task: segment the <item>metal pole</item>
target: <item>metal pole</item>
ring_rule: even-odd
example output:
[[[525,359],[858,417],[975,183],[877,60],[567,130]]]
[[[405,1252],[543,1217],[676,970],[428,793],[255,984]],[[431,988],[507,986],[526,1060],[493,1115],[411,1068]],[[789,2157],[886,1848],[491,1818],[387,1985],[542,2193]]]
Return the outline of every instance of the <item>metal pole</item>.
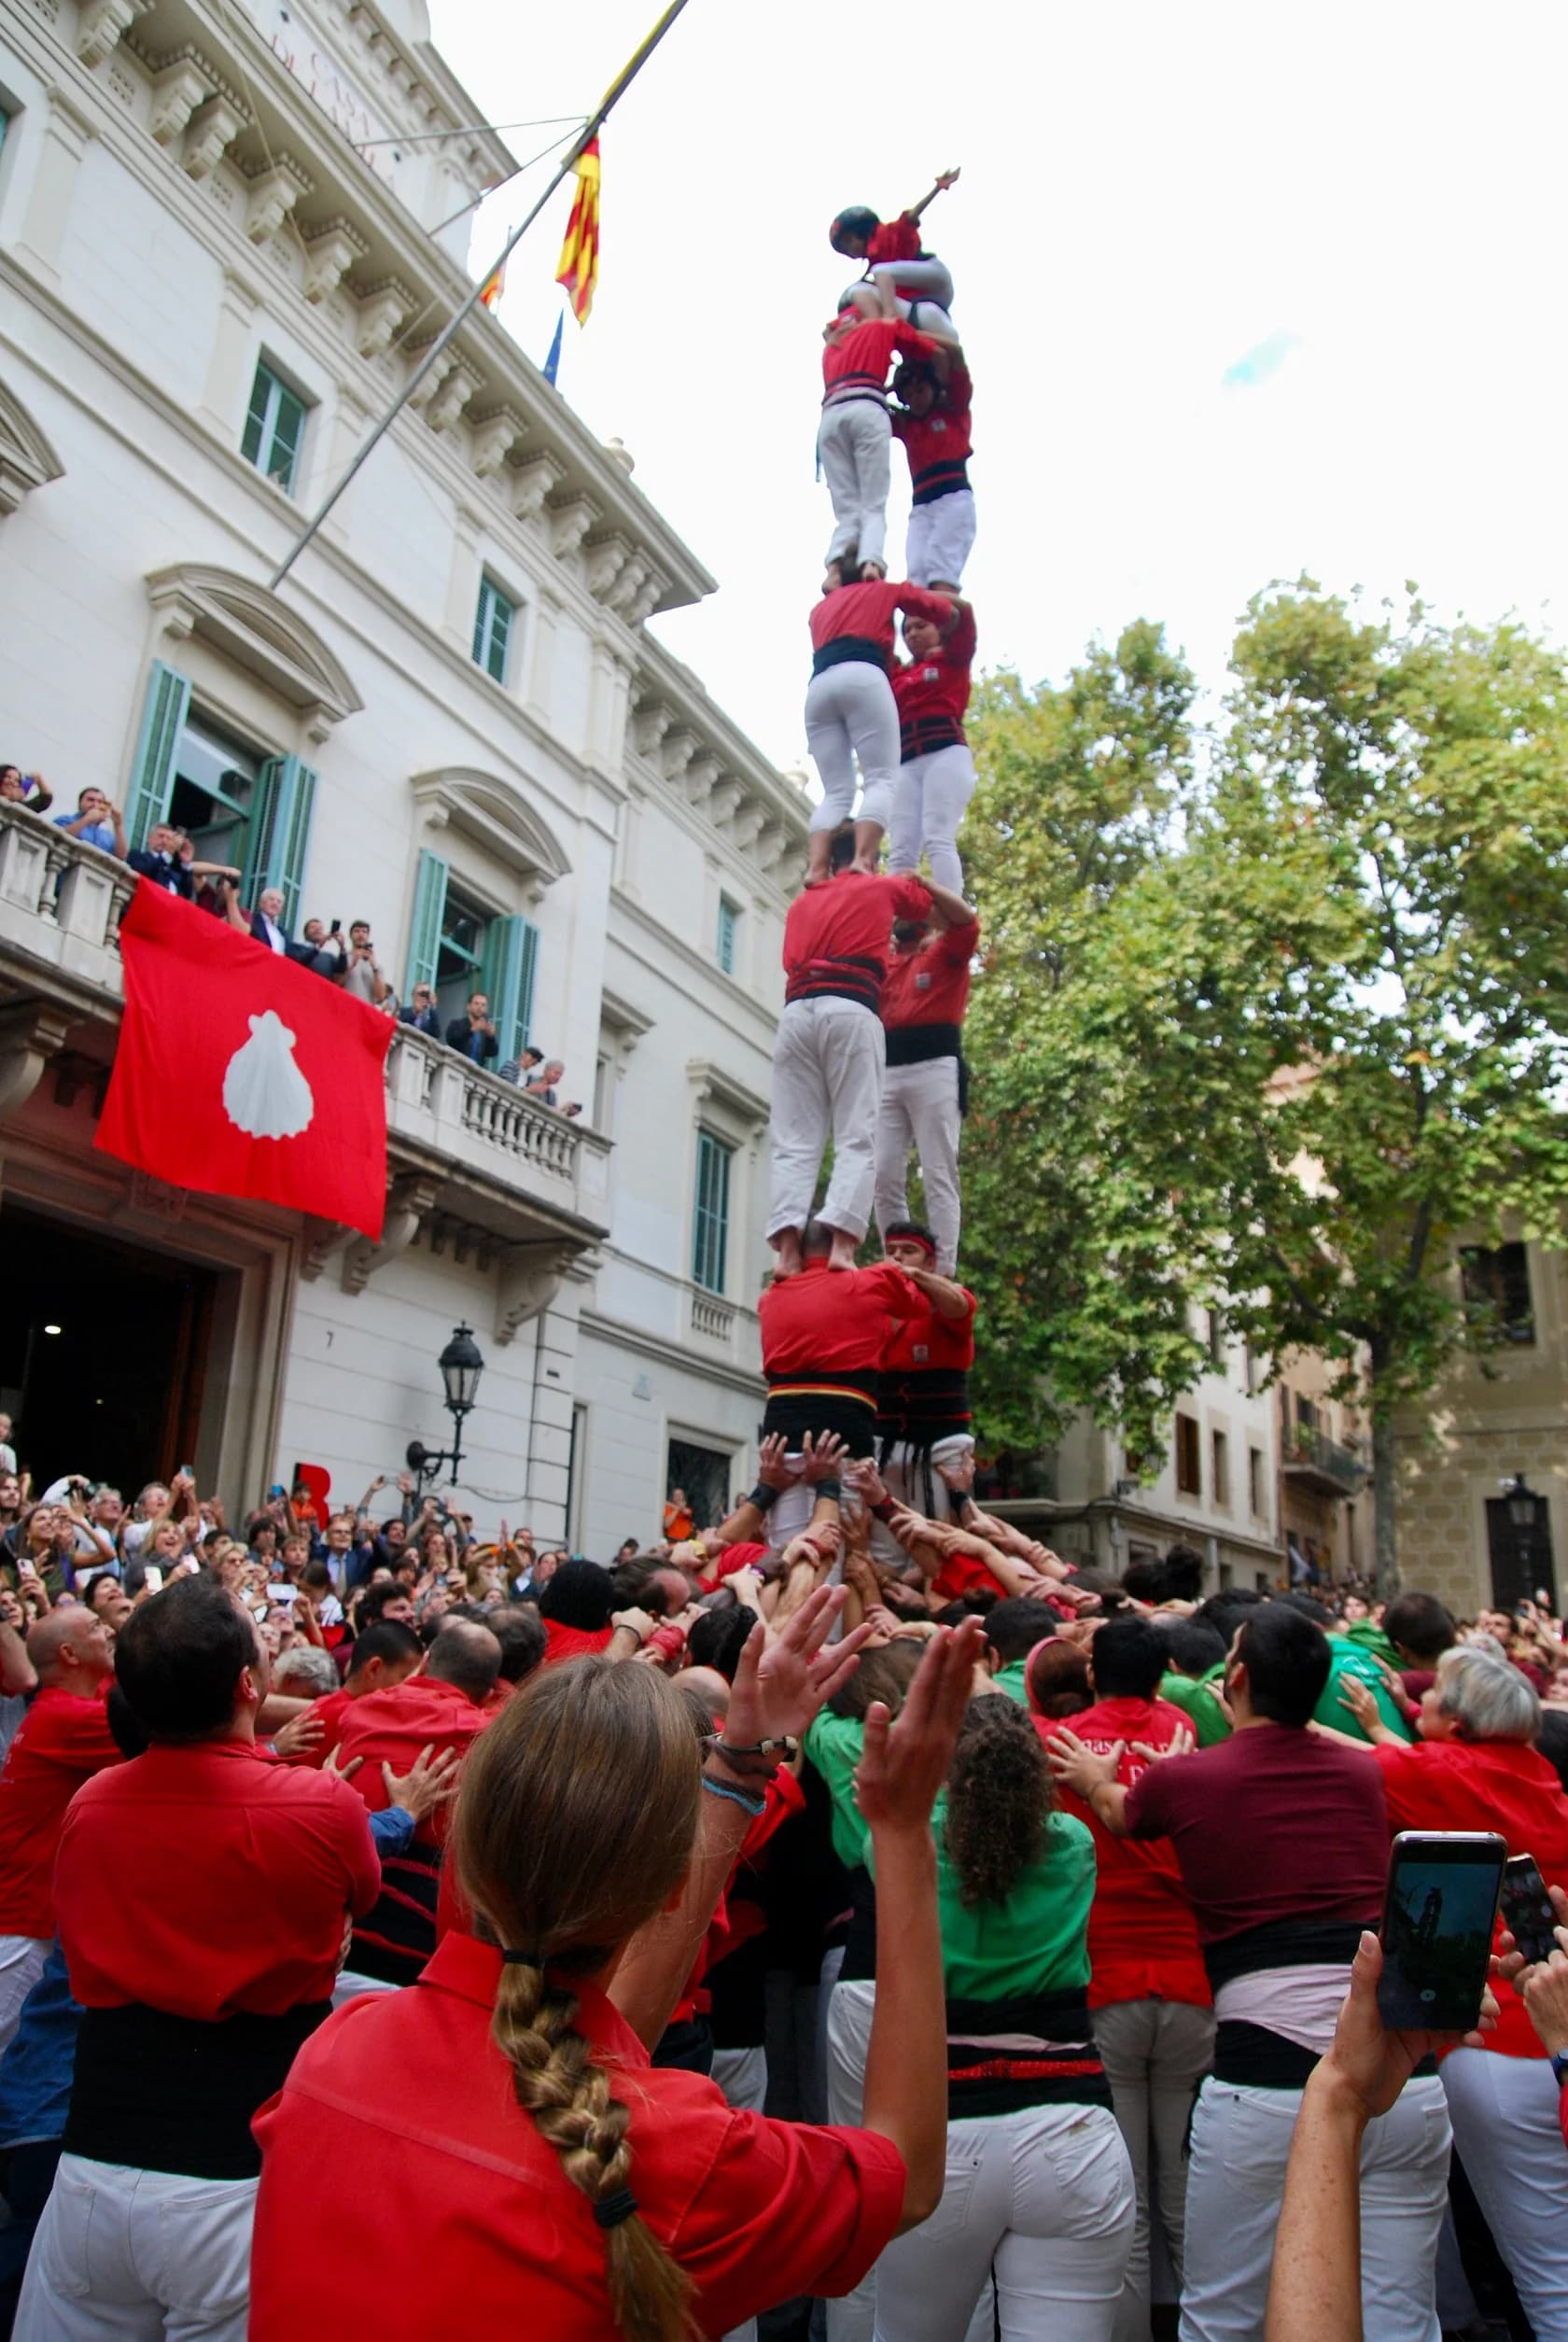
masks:
[[[511,234],[496,262],[477,282],[409,380],[310,520],[268,582],[274,591],[314,537],[427,375],[480,302],[482,294],[580,159],[614,107],[686,6],[688,0],[670,0],[662,16],[611,85],[544,190],[521,225]]]

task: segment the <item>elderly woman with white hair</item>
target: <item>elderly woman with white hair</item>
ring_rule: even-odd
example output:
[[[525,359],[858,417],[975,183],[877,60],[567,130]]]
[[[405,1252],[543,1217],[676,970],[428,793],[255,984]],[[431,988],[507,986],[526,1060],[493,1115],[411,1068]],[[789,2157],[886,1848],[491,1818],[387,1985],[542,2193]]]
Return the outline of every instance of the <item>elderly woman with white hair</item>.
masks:
[[[1381,1738],[1373,1752],[1383,1772],[1392,1830],[1491,1830],[1504,1835],[1510,1856],[1533,1855],[1547,1883],[1568,1888],[1568,1801],[1556,1772],[1535,1746],[1541,1711],[1534,1687],[1489,1638],[1443,1652],[1434,1683],[1421,1699],[1417,1746]],[[1482,2048],[1455,2048],[1440,2067],[1458,2153],[1539,2342],[1568,2342],[1568,2160],[1558,2124],[1558,2079],[1514,1986],[1499,1983],[1500,2020]]]

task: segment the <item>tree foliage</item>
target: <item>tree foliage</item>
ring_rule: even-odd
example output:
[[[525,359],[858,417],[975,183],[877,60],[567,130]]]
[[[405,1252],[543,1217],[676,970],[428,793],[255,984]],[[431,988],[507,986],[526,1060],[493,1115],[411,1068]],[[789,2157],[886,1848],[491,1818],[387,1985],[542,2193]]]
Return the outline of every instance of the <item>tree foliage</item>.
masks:
[[[1238,636],[1224,722],[1211,740],[1194,743],[1192,679],[1153,626],[1129,627],[1113,652],[1097,647],[1060,690],[990,684],[974,724],[981,777],[965,841],[986,929],[969,1029],[976,1101],[965,1144],[966,1262],[978,1279],[990,1338],[978,1391],[987,1436],[1012,1444],[1049,1436],[1059,1409],[1086,1404],[1146,1453],[1163,1443],[1171,1401],[1202,1369],[1190,1305],[1222,1305],[1261,1349],[1365,1361],[1378,1465],[1380,1567],[1392,1568],[1392,1415],[1429,1393],[1455,1350],[1497,1333],[1466,1311],[1451,1268],[1461,1233],[1560,1235],[1568,1188],[1563,1080],[1568,1013],[1568,675],[1560,654],[1518,625],[1439,627],[1419,603],[1372,614],[1304,582],[1255,599]]]

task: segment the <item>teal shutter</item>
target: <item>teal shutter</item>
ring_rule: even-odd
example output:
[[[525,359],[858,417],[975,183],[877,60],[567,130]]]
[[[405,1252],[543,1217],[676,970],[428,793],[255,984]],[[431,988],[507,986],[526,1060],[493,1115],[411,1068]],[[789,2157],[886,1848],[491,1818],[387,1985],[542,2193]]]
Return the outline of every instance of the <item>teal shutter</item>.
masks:
[[[442,858],[426,849],[421,851],[415,886],[404,998],[411,998],[415,985],[423,983],[434,985],[436,981],[448,879],[448,865]]]
[[[179,737],[188,714],[191,691],[190,681],[164,664],[154,662],[133,767],[128,834],[132,850],[143,847],[150,829],[167,819],[173,791]]]
[[[537,928],[519,915],[489,920],[485,930],[480,983],[489,1001],[491,1017],[497,1028],[499,1064],[517,1058],[529,1040],[532,997],[539,939]]]
[[[284,927],[292,933],[297,922],[309,842],[317,775],[295,756],[267,760],[259,774],[248,822],[242,892],[245,906],[254,910],[262,891],[274,886],[285,894]]]
[[[707,1130],[699,1130],[697,1138],[696,1189],[693,1218],[693,1281],[713,1293],[722,1294],[725,1288],[730,1162],[733,1151]]]

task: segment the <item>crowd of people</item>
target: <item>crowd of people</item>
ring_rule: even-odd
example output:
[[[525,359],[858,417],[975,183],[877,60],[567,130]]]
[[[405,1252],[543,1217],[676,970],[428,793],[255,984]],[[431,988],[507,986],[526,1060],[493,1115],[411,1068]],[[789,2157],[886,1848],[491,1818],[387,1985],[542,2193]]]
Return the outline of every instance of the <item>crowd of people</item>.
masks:
[[[303,1478],[234,1518],[185,1470],[125,1494],[73,1473],[35,1493],[10,1423],[0,1419],[0,2319],[21,2342],[407,2341],[522,2321],[564,2342],[818,2332],[829,2342],[1436,2342],[1445,2331],[1568,2340],[1568,1648],[1547,1602],[1458,1620],[1431,1592],[1205,1587],[1203,1557],[1181,1547],[1106,1577],[977,1503],[969,1388],[977,1305],[959,1278],[962,1017],[977,936],[955,839],[973,774],[961,727],[975,632],[958,589],[973,532],[968,392],[947,270],[920,245],[921,203],[893,221],[840,214],[833,245],[866,265],[828,328],[821,452],[835,514],[807,710],[823,791],[804,891],[790,909],[772,1105],[771,1282],[758,1307],[766,1395],[756,1484],[710,1523],[671,1487],[656,1536],[588,1559],[381,1475],[347,1508]],[[1558,1930],[1526,1953],[1504,1931],[1474,2032],[1391,2033],[1376,1999],[1391,1840],[1408,1830],[1494,1832],[1538,1865]],[[484,995],[443,1029],[431,985],[399,1006],[363,922],[286,934],[280,894],[240,908],[235,872],[206,868],[164,827],[133,865],[473,1059],[500,1058]],[[908,448],[916,499],[904,585],[885,576],[888,447]],[[63,826],[123,853],[118,812],[89,792]],[[563,1069],[531,1049],[498,1069],[553,1105]],[[918,1150],[927,1218],[909,1214],[909,1148]],[[48,808],[11,767],[0,792]],[[881,1254],[857,1266],[875,1206]]]
[[[250,910],[241,903],[241,869],[198,859],[190,834],[171,821],[152,825],[142,847],[130,848],[122,811],[97,787],[80,791],[76,812],[51,812],[53,794],[39,775],[25,775],[16,764],[0,764],[0,800],[21,805],[69,834],[126,862],[136,875],[225,920],[232,929],[330,981],[340,989],[462,1054],[571,1120],[581,1116],[581,1101],[563,1101],[559,1092],[566,1067],[533,1045],[503,1059],[488,998],[476,990],[460,1016],[442,1017],[432,982],[414,982],[405,1004],[381,964],[369,920],[304,919],[297,938],[287,930],[285,891],[273,886],[260,889]]]

